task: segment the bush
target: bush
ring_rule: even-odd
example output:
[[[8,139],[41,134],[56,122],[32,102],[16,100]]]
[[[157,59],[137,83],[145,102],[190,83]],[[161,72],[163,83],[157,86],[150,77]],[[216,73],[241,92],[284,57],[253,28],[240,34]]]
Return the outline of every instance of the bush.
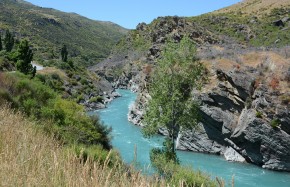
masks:
[[[172,161],[168,161],[164,155],[162,154],[157,154],[155,156],[153,164],[155,168],[157,168],[159,172],[165,179],[167,181],[173,186],[180,186],[180,183],[182,180],[182,184],[181,186],[197,186],[195,187],[204,186],[211,187],[218,186],[217,181],[213,181],[209,176],[199,171],[194,171],[192,168],[188,167],[184,167],[177,164]]]
[[[258,111],[256,113],[256,117],[258,118],[262,118],[263,114],[262,112]]]
[[[270,124],[273,128],[277,128],[280,124],[280,120],[278,119],[273,119],[270,123]]]
[[[94,97],[90,98],[89,102],[103,102],[103,97],[101,96],[96,96],[98,97]]]
[[[13,108],[17,106],[16,102],[15,102],[13,97],[9,94],[7,90],[5,90],[2,88],[0,88],[0,106],[2,106],[8,103],[9,105],[10,103]]]
[[[97,118],[92,119],[85,114],[84,108],[73,101],[63,99],[49,87],[43,84],[39,79],[31,80],[29,76],[17,73],[12,74],[0,74],[0,104],[4,104],[6,101],[12,103],[12,106],[21,110],[28,116],[32,117],[38,120],[50,121],[49,125],[43,126],[46,131],[53,134],[64,143],[69,144],[74,144],[74,143],[86,145],[100,145],[106,149],[111,149],[110,136],[111,129],[107,128],[101,124]],[[46,80],[42,77],[41,79]]]
[[[281,98],[282,104],[286,105],[290,104],[290,95],[285,95],[281,96]]]

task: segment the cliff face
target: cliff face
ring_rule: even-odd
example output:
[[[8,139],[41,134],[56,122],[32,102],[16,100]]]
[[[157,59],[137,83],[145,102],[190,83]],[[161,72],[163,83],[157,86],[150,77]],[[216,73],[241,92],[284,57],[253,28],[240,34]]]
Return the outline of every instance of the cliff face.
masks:
[[[234,68],[229,70],[213,69],[210,76],[210,82],[200,91],[195,91],[195,95],[201,104],[200,111],[202,119],[198,126],[190,131],[184,131],[179,134],[176,144],[178,149],[207,153],[224,155],[228,161],[250,162],[268,169],[290,171],[290,154],[289,150],[290,146],[290,115],[289,100],[284,100],[280,98],[289,97],[289,90],[283,93],[272,88],[265,82],[257,82],[260,73],[258,69],[247,67],[245,68]],[[145,91],[140,93],[139,98],[136,103],[131,109],[128,119],[135,124],[142,126],[141,122],[145,106],[144,105],[150,97]],[[160,128],[160,133],[166,135],[166,133]]]
[[[177,143],[179,149],[218,154],[224,155],[229,160],[240,161],[241,157],[244,157],[246,161],[254,163],[268,169],[281,170],[285,170],[290,171],[289,132],[290,120],[289,105],[283,105],[279,103],[278,97],[277,93],[270,91],[262,84],[255,88],[255,80],[254,76],[241,70],[233,70],[225,73],[217,69],[216,74],[218,81],[215,87],[210,91],[196,94],[201,103],[201,108],[202,120],[198,127],[192,131],[184,132],[181,133]],[[237,153],[241,155],[236,158],[232,157]],[[228,152],[229,148],[232,150],[230,154]]]
[[[181,131],[176,142],[177,149],[199,152],[223,155],[228,161],[250,162],[268,169],[290,171],[290,84],[290,48],[282,44],[288,40],[286,38],[278,48],[278,42],[272,42],[272,37],[268,47],[264,46],[265,41],[258,43],[256,47],[251,44],[259,41],[263,34],[256,31],[254,25],[258,28],[262,25],[269,25],[276,29],[271,20],[264,22],[258,19],[252,26],[251,17],[245,17],[249,24],[243,26],[247,31],[239,29],[242,24],[231,23],[232,18],[224,15],[210,15],[200,18],[182,18],[174,17],[158,18],[148,25],[141,24],[125,38],[118,45],[110,58],[94,67],[97,72],[102,74],[118,88],[132,88],[139,93],[136,103],[130,110],[128,119],[136,125],[143,126],[142,119],[147,103],[150,97],[147,89],[151,71],[156,64],[165,43],[166,39],[170,38],[178,42],[184,35],[188,35],[197,45],[198,56],[205,65],[209,73],[208,81],[201,90],[193,90],[195,97],[200,103],[200,112],[202,119],[197,127],[189,131]],[[210,26],[206,26],[205,20],[218,20],[217,24],[235,25],[237,29],[233,35],[226,35],[231,32],[226,27],[219,31],[214,30],[214,21]],[[284,27],[280,27],[281,36],[288,36]],[[159,129],[159,134],[168,135],[164,129]],[[272,36],[272,32],[265,37]]]

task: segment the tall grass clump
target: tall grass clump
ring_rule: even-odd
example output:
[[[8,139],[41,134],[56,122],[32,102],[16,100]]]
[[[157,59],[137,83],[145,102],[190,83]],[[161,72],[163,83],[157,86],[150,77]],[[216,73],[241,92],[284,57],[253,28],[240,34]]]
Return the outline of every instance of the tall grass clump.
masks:
[[[52,136],[48,136],[39,128],[37,128],[36,124],[27,120],[23,115],[12,110],[5,106],[0,109],[0,186],[83,186],[81,187],[103,186],[166,186],[165,181],[142,176],[139,172],[134,171],[117,162],[109,167],[110,156],[106,156],[105,162],[101,163],[89,157],[85,160],[77,155],[72,148],[64,147],[56,140]]]

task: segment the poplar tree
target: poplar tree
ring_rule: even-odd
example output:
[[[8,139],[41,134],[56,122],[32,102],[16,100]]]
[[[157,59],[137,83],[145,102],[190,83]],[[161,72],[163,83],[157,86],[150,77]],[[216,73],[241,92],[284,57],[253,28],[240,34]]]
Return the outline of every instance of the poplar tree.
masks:
[[[61,58],[63,62],[67,62],[67,59],[68,53],[66,45],[63,45],[62,49],[61,50]]]
[[[169,136],[165,140],[163,149],[156,148],[151,151],[150,158],[153,164],[156,154],[163,154],[166,160],[178,163],[178,159],[176,155],[175,142],[179,132],[188,129],[192,129],[198,122],[198,111],[199,107],[197,103],[193,98],[192,89],[200,87],[204,77],[205,68],[196,57],[196,49],[194,43],[187,37],[185,37],[178,43],[171,41],[167,42],[166,46],[162,53],[162,58],[157,62],[149,87],[149,92],[151,99],[148,104],[143,121],[144,124],[143,133],[146,137],[150,137],[158,132],[160,128],[165,129],[168,133]]]
[[[15,40],[14,42],[14,37],[12,35],[9,30],[6,30],[4,41],[3,40],[5,48],[7,52],[10,52],[13,48],[14,44]]]

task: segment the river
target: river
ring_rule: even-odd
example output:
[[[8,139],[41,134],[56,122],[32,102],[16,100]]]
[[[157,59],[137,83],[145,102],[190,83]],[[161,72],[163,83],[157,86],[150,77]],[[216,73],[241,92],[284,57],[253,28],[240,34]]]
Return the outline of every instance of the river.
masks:
[[[149,151],[154,147],[161,146],[163,138],[161,136],[157,136],[151,139],[145,139],[142,135],[140,127],[138,127],[128,122],[127,117],[129,106],[136,100],[136,94],[126,90],[117,90],[123,96],[113,101],[104,109],[94,112],[98,114],[105,125],[113,127],[112,136],[113,136],[112,143],[115,149],[118,149],[122,157],[126,163],[133,163],[135,156],[137,159],[137,163],[138,167],[149,172],[153,170],[147,169],[150,164]],[[220,177],[225,180],[227,186],[231,186],[231,180],[233,176],[235,187],[290,187],[290,173],[280,172],[276,172],[260,168],[251,164],[234,163],[226,161],[223,157],[219,156],[190,152],[178,151],[177,153],[182,165],[189,166],[207,173],[213,177]],[[136,149],[136,156],[133,155]]]

